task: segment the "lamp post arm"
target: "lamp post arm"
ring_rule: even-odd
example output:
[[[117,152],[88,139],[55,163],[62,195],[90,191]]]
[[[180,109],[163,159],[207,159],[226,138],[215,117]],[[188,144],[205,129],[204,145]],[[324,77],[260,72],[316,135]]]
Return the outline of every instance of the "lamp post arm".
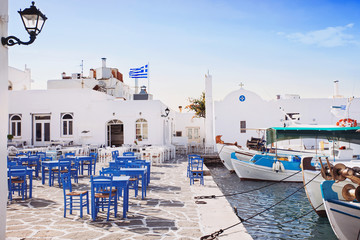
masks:
[[[36,38],[36,36],[35,32],[32,32],[30,35],[30,40],[28,42],[24,42],[22,41],[18,38],[14,36],[3,37],[1,38],[1,42],[5,47],[5,45],[12,46],[17,44],[28,45],[34,42]]]

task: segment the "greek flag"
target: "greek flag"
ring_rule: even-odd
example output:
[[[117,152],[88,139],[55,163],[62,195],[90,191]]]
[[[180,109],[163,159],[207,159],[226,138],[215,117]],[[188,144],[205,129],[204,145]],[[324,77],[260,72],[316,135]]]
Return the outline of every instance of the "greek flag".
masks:
[[[131,68],[129,74],[129,78],[148,78],[148,65],[149,64],[145,65],[139,68]]]

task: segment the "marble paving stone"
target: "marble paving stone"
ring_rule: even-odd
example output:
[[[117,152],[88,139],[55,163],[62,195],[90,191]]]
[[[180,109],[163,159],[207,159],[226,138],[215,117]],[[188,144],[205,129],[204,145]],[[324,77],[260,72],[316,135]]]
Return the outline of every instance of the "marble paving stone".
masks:
[[[67,211],[67,218],[62,217],[64,213],[63,202],[63,191],[56,182],[54,187],[49,187],[47,178],[45,186],[41,184],[41,179],[33,180],[33,198],[25,200],[16,198],[7,204],[7,217],[6,236],[8,240],[52,239],[74,239],[78,240],[87,239],[112,239],[147,240],[158,239],[165,240],[172,239],[193,240],[210,233],[203,229],[211,229],[203,225],[202,210],[195,202],[194,198],[197,194],[198,188],[204,191],[209,183],[213,182],[211,176],[205,176],[205,186],[195,185],[190,186],[186,173],[187,161],[186,156],[182,155],[161,164],[151,165],[151,181],[147,189],[147,195],[146,199],[141,199],[141,190],[138,197],[134,197],[134,191],[130,189],[129,209],[126,220],[122,218],[122,200],[118,207],[118,215],[115,219],[113,212],[110,216],[110,221],[106,222],[106,212],[99,214],[97,220],[93,221],[84,208],[84,217],[80,219],[78,210],[74,210],[72,215]],[[73,184],[73,190],[90,191],[90,176],[80,176],[78,184]],[[108,165],[105,163],[97,163],[97,170]],[[226,221],[224,218],[218,221]],[[208,185],[212,188],[213,184]]]

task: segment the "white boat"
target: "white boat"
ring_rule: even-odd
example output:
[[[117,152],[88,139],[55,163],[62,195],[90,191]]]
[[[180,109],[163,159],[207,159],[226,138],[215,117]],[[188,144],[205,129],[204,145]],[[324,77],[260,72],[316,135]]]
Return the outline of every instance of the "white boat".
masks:
[[[310,203],[314,210],[318,215],[322,217],[326,217],[325,207],[324,207],[321,193],[320,188],[320,184],[324,181],[324,177],[321,174],[319,167],[315,168],[315,167],[311,165],[311,159],[303,159],[302,164],[303,171],[302,171],[304,187],[307,196]],[[339,199],[344,200],[341,194],[343,187],[348,184],[352,182],[348,179],[339,182],[333,186],[333,191],[339,194]],[[334,165],[337,163],[342,163],[349,167],[353,167],[359,165],[360,161],[334,161],[329,162]]]
[[[279,181],[290,182],[302,182],[302,179],[300,165],[300,161],[292,159],[290,157],[281,156],[277,156],[262,154],[257,154],[249,161],[239,160],[233,153],[231,158],[234,169],[237,175],[240,179],[247,180]]]
[[[321,185],[321,192],[323,197],[323,201],[328,218],[332,228],[337,237],[342,240],[350,240],[359,239],[360,235],[360,205],[359,201],[347,201],[339,200],[339,194],[333,191],[333,187],[336,186],[335,181],[331,180],[332,181],[326,180]]]
[[[237,157],[245,161],[249,161],[255,154],[256,152],[250,150],[250,151],[243,150],[241,147],[235,145],[216,143],[219,156],[225,167],[230,171],[234,171],[234,168],[232,164],[231,157],[231,153],[235,153]]]
[[[308,159],[303,159],[302,166],[303,171],[302,171],[304,187],[306,194],[311,205],[319,216],[326,217],[325,208],[322,204],[323,202],[320,187],[321,182],[324,181],[324,177],[320,173],[321,167],[317,157],[312,162]],[[358,133],[360,127],[352,127],[315,128],[307,130],[306,134],[316,137],[327,137],[330,139],[340,139],[345,142],[349,142],[359,144],[360,142],[360,133]],[[357,159],[353,158],[353,153],[351,148],[338,147],[336,148],[330,149],[330,154],[328,158],[329,164],[335,165],[341,163],[348,167],[354,167],[359,165],[360,161]],[[350,182],[350,180],[346,179],[333,186],[333,191],[339,194],[339,198],[343,200],[341,193],[344,186]],[[322,158],[322,162],[327,165],[325,158]],[[302,136],[301,130],[297,133]],[[332,177],[328,177],[327,181]]]

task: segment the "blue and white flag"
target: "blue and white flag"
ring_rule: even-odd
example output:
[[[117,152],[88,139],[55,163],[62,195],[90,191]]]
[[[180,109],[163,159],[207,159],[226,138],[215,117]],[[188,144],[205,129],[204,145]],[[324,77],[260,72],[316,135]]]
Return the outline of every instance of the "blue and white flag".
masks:
[[[149,64],[145,65],[139,68],[131,68],[129,74],[129,78],[148,78],[148,65]]]
[[[347,106],[345,105],[342,105],[338,106],[332,106],[331,109],[331,113],[335,116],[341,118],[345,117],[346,111]]]

